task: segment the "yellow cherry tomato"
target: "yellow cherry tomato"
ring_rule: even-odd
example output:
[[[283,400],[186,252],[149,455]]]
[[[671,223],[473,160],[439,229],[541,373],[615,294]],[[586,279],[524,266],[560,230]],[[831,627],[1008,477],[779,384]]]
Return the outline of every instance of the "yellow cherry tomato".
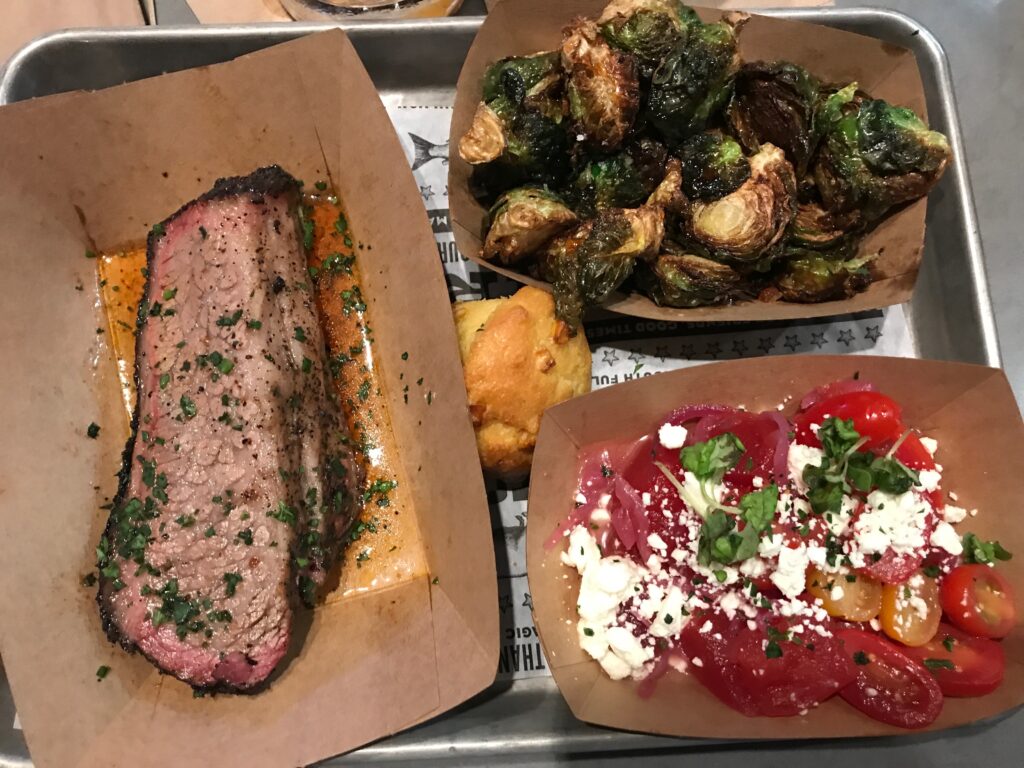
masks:
[[[831,616],[855,622],[864,622],[874,618],[879,614],[882,606],[882,585],[873,579],[862,575],[846,572],[826,574],[813,567],[807,573],[807,591],[822,602],[822,606]]]
[[[879,618],[883,632],[893,639],[907,646],[916,647],[927,643],[936,635],[942,614],[938,587],[935,580],[919,571],[902,584],[884,585],[882,596],[882,605]]]

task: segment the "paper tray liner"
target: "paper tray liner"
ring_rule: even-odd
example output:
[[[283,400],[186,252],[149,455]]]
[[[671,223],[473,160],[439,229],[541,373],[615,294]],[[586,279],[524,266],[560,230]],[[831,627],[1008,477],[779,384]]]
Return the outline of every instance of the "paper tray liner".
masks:
[[[344,752],[446,711],[486,687],[494,678],[499,644],[495,568],[488,510],[468,412],[454,325],[431,230],[403,151],[372,83],[344,32],[333,30],[273,47],[224,64],[176,73],[92,93],[65,94],[0,109],[0,241],[8,292],[0,313],[4,434],[0,458],[4,511],[0,519],[0,650],[33,760],[37,766],[300,765]],[[93,592],[78,583],[94,566],[94,552],[106,515],[98,506],[113,495],[122,446],[119,429],[107,426],[95,441],[84,436],[89,421],[111,426],[122,421],[114,365],[98,327],[95,261],[83,254],[141,240],[152,225],[211,187],[217,177],[243,174],[275,162],[306,183],[327,179],[340,195],[355,238],[368,245],[358,258],[392,424],[423,539],[431,576],[296,614],[295,658],[286,661],[267,691],[251,696],[223,695],[194,700],[190,688],[107,642],[101,629]],[[403,402],[402,386],[423,377],[423,384]],[[112,667],[105,681],[95,679],[100,665]]]
[[[630,440],[654,432],[667,414],[681,405],[703,403],[743,404],[750,411],[772,410],[785,401],[784,415],[792,416],[804,394],[823,384],[858,373],[901,404],[907,424],[939,442],[937,461],[944,467],[942,489],[958,493],[957,505],[980,511],[956,526],[959,532],[973,531],[982,539],[997,539],[1016,556],[997,567],[1016,589],[1018,612],[1024,591],[1024,531],[1012,506],[1024,489],[1024,424],[1006,377],[1000,370],[966,364],[881,357],[841,356],[785,356],[716,363],[656,375],[598,391],[547,410],[542,422],[530,485],[527,539],[528,578],[537,628],[553,677],[577,718],[599,725],[665,735],[735,739],[792,739],[914,734],[873,720],[836,697],[802,716],[782,718],[749,718],[725,706],[692,677],[670,670],[659,680],[650,699],[639,698],[635,681],[614,681],[578,646],[576,603],[580,580],[576,572],[559,562],[565,543],[545,550],[544,543],[571,511],[577,480],[577,455],[582,447],[611,440]],[[1007,663],[1005,680],[995,693],[975,699],[946,698],[941,715],[927,730],[939,730],[995,716],[1024,703],[1024,626],[1020,622],[1003,642]]]
[[[502,0],[487,17],[468,54],[458,80],[449,143],[449,190],[452,227],[458,250],[472,260],[518,282],[550,289],[548,284],[480,258],[481,235],[485,232],[487,211],[472,196],[469,185],[472,167],[458,156],[458,143],[470,125],[481,96],[481,81],[488,66],[503,57],[559,48],[562,29],[576,16],[596,18],[607,3],[603,0]],[[877,39],[816,24],[753,15],[739,36],[741,56],[745,62],[784,59],[804,66],[824,82],[847,84],[854,81],[874,96],[911,109],[926,119],[927,109],[923,85],[915,56],[908,49]],[[907,301],[912,294],[923,251],[927,200],[921,199],[901,208],[880,223],[861,243],[860,253],[881,252],[873,264],[877,279],[863,292],[849,299],[811,304],[747,301],[725,306],[681,309],[658,306],[640,293],[615,293],[603,307],[623,314],[669,321],[764,321],[819,317],[876,309]],[[693,6],[705,21],[718,19],[723,11]]]

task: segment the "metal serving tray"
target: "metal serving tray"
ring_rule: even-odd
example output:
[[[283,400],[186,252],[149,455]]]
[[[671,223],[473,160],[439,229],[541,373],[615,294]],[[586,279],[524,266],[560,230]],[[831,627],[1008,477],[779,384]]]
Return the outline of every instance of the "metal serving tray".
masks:
[[[958,160],[930,197],[926,249],[914,299],[903,308],[909,337],[901,354],[1000,366],[996,331],[947,59],[938,41],[909,17],[895,12],[871,9],[764,11],[773,16],[825,24],[890,41],[913,49],[921,68],[932,126],[948,135]],[[500,681],[473,700],[434,721],[346,756],[345,764],[414,762],[471,765],[515,764],[542,755],[597,752],[612,753],[690,749],[710,742],[638,735],[592,727],[575,720],[549,677]],[[324,29],[326,25],[292,23],[279,25],[161,28],[62,32],[36,40],[13,57],[0,77],[0,104],[79,89],[96,89],[182,69],[212,64]],[[481,22],[477,17],[423,22],[359,22],[343,24],[386,102],[450,106],[461,64]],[[15,710],[7,683],[0,667],[0,768],[31,765],[21,731],[11,728]]]

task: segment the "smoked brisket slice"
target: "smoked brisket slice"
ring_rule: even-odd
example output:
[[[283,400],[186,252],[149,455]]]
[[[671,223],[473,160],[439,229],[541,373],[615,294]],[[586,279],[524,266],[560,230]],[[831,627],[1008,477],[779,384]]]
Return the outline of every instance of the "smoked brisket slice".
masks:
[[[211,190],[154,228],[148,240],[146,289],[139,311],[136,356],[137,403],[117,493],[100,547],[101,580],[98,601],[108,634],[127,648],[140,651],[158,667],[198,688],[245,691],[264,682],[287,652],[297,595],[311,596],[335,560],[356,507],[356,473],[340,408],[333,391],[314,296],[308,281],[298,182],[279,168],[269,166],[247,176],[220,180]]]

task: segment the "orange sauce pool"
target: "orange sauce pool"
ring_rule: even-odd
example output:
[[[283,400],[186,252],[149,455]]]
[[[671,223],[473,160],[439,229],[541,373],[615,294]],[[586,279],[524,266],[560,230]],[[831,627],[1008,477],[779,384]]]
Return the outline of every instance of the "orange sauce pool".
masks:
[[[383,391],[383,382],[374,363],[372,327],[359,287],[358,255],[359,246],[347,225],[342,209],[324,194],[306,197],[306,219],[313,224],[312,248],[309,255],[310,283],[315,286],[323,329],[339,374],[333,381],[343,407],[357,455],[362,460],[367,478],[363,510],[353,529],[340,571],[338,587],[325,598],[328,604],[355,593],[406,582],[427,575],[426,557],[408,488],[405,483]],[[101,299],[106,317],[125,408],[123,432],[127,439],[135,397],[134,375],[136,312],[144,290],[145,246],[102,254],[98,260]]]

